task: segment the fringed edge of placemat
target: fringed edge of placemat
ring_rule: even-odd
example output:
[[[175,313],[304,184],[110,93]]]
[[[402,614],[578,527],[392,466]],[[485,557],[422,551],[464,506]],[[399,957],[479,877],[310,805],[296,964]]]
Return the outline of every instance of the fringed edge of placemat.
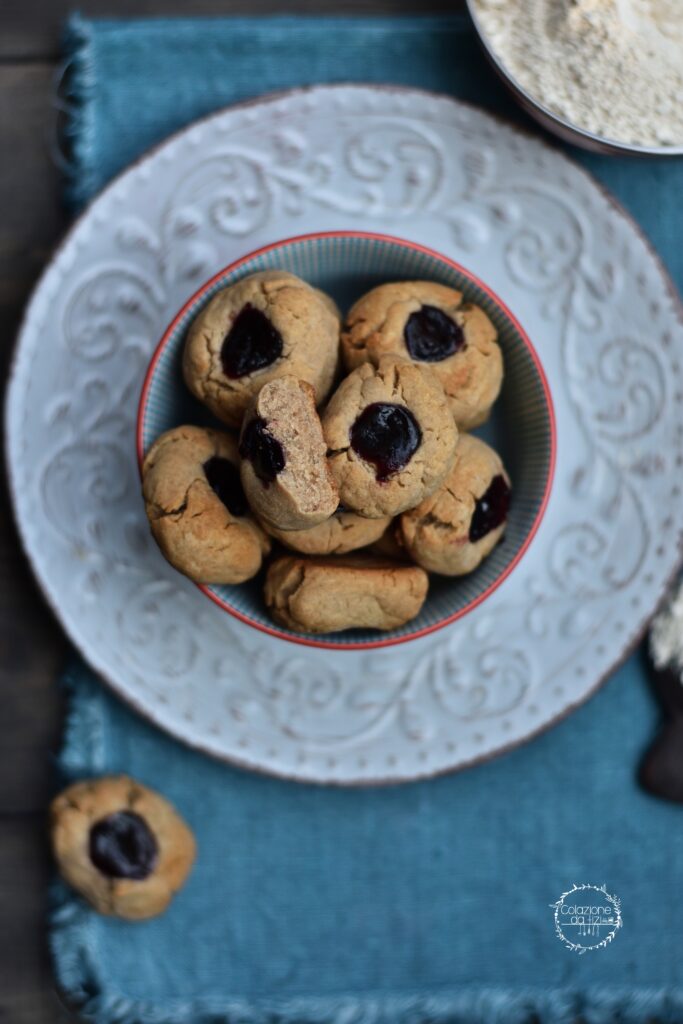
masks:
[[[588,988],[584,991],[485,988],[436,993],[344,995],[264,1000],[214,997],[191,1000],[168,1000],[162,1004],[130,997],[109,987],[99,954],[96,913],[61,882],[55,881],[50,891],[49,942],[58,986],[67,1004],[87,1020],[102,1024],[580,1024],[642,1024],[655,1020],[660,1024],[679,1024],[683,1017],[683,991],[671,989]],[[59,759],[60,773],[65,784],[81,776],[96,775],[105,770],[106,738],[104,731],[104,687],[79,659],[74,658],[62,680],[68,701],[63,744]]]
[[[64,57],[59,84],[59,100],[56,104],[63,113],[59,134],[60,162],[64,178],[64,195],[67,205],[76,212],[97,192],[98,184],[95,169],[96,126],[93,100],[96,86],[95,67],[92,51],[92,32],[89,23],[78,14],[74,14],[66,22],[62,38],[62,52]]]
[[[107,987],[98,970],[95,939],[88,927],[88,913],[71,900],[55,910],[52,920],[52,946],[60,985],[68,1001],[84,1018],[100,1024],[616,1024],[644,1024],[656,1021],[660,1024],[679,1024],[683,1017],[683,993],[664,990],[587,989],[582,995],[563,989],[547,991],[492,989],[468,989],[453,993],[408,995],[303,997],[286,1000],[252,1001],[237,999],[201,998],[190,1001],[171,1000],[163,1005],[132,999]]]

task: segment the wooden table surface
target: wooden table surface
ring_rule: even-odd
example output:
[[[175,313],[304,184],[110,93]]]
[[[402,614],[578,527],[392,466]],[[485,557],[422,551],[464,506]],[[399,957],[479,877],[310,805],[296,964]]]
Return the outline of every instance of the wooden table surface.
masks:
[[[59,743],[61,703],[55,682],[67,650],[65,638],[41,597],[22,554],[12,519],[3,471],[0,498],[0,740],[3,768],[0,777],[0,1022],[10,1024],[47,1024],[76,1020],[61,1004],[53,986],[45,938],[45,892],[50,866],[45,834],[45,810],[51,792],[53,759]],[[2,378],[6,379],[18,323],[31,289],[68,221],[60,207],[60,177],[53,158],[56,121],[52,98],[60,63],[59,29],[71,6],[66,0],[4,0],[0,8],[0,350]],[[454,10],[462,0],[268,0],[81,0],[77,8],[85,15],[263,14],[274,12],[385,14],[434,13]]]

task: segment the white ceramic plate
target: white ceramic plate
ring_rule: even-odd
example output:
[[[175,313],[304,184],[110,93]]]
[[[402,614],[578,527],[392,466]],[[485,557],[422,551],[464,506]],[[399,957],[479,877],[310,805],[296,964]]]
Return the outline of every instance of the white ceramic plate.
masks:
[[[140,711],[183,741],[245,766],[304,780],[346,783],[405,780],[460,767],[520,743],[585,699],[638,638],[679,561],[683,441],[683,325],[678,301],[660,265],[633,224],[588,175],[554,150],[481,112],[447,98],[411,90],[340,86],[295,92],[226,110],[180,133],[117,179],[91,206],[64,242],[33,296],[20,336],[7,405],[9,469],[19,526],[37,576],[70,637],[97,671]],[[144,368],[166,322],[203,280],[238,256],[270,241],[304,232],[352,228],[381,231],[419,241],[455,258],[489,283],[519,318],[539,351],[553,392],[558,428],[558,462],[552,499],[538,535],[521,564],[490,599],[451,628],[395,648],[364,652],[305,649],[251,629],[227,616],[166,564],[150,540],[140,497],[135,457],[134,419]]]

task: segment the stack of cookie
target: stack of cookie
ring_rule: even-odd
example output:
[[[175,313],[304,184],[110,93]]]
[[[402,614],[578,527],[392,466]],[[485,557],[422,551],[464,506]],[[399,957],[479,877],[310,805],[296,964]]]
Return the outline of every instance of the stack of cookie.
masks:
[[[455,577],[474,570],[503,535],[508,512],[511,484],[498,455],[468,431],[484,422],[500,390],[504,368],[494,326],[481,308],[464,302],[459,291],[427,281],[389,283],[373,289],[353,305],[344,324],[332,299],[288,272],[268,271],[252,275],[216,294],[193,323],[186,340],[183,369],[187,386],[233,433],[184,425],[162,435],[150,449],[143,464],[143,493],[153,535],[167,560],[196,583],[237,584],[256,576],[275,542],[293,553],[275,554],[267,570],[264,589],[265,602],[275,622],[297,632],[323,633],[353,628],[395,629],[419,614],[428,590],[428,571]]]

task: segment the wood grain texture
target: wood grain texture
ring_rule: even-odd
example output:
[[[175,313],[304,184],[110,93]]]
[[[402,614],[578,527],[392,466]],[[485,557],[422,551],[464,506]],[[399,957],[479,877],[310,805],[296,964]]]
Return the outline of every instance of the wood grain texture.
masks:
[[[2,710],[2,741],[6,768],[0,775],[0,813],[32,813],[44,805],[51,778],[51,754],[58,740],[59,698],[53,681],[66,649],[61,632],[43,603],[23,556],[11,513],[4,472],[0,493],[0,696]],[[43,65],[0,65],[0,151],[7,156],[0,163],[0,326],[0,372],[6,380],[16,331],[28,293],[46,260],[63,225],[58,202],[57,175],[48,158],[48,141],[51,117],[49,102],[51,69]]]
[[[7,1024],[63,1024],[76,1018],[64,1007],[53,986],[44,925],[46,906],[46,887],[50,869],[45,833],[44,815],[40,814],[15,819],[0,818],[0,912],[3,918],[0,933],[0,1021]]]
[[[421,4],[413,0],[346,0],[343,4],[336,0],[224,0],[164,0],[119,0],[114,4],[109,0],[82,0],[76,7],[82,15],[97,17],[194,16],[222,16],[234,14],[266,15],[271,13],[296,14],[392,15],[450,13],[462,7],[463,0],[424,0]],[[59,33],[65,18],[75,7],[71,0],[4,0],[0,38],[0,56],[15,59],[57,59]]]
[[[76,1019],[63,1008],[54,990],[45,943],[45,890],[50,868],[45,832],[45,809],[54,781],[52,768],[59,740],[62,707],[55,681],[68,649],[59,627],[44,602],[23,555],[11,511],[3,466],[0,496],[0,742],[3,755],[0,786],[0,1024],[63,1024]],[[4,0],[0,7],[0,298],[0,371],[6,380],[16,333],[29,293],[67,223],[59,202],[59,175],[53,159],[56,117],[51,100],[58,63],[60,26],[73,5],[69,0]],[[85,15],[141,16],[292,13],[338,14],[424,14],[455,11],[462,6],[459,0],[346,0],[342,7],[338,0],[136,0],[80,0],[79,9]]]

